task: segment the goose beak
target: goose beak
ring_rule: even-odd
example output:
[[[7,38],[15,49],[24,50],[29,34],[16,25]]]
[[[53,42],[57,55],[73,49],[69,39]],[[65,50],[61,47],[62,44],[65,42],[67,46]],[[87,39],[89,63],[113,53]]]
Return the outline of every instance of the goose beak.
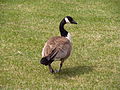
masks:
[[[73,20],[71,23],[73,24],[77,24],[77,22]]]

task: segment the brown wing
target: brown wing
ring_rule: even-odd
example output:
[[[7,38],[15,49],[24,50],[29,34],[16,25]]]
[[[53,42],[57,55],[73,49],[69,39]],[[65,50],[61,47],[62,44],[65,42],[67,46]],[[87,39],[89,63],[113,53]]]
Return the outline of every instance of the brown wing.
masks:
[[[71,49],[72,49],[70,41],[66,38],[65,37],[57,36],[58,37],[53,37],[47,41],[43,49],[42,53],[42,57],[43,57],[47,56],[51,54],[53,50],[57,50],[53,52],[55,52],[56,53],[57,51],[57,56],[56,54],[55,59],[64,59],[68,57],[69,57],[70,53],[71,53]]]

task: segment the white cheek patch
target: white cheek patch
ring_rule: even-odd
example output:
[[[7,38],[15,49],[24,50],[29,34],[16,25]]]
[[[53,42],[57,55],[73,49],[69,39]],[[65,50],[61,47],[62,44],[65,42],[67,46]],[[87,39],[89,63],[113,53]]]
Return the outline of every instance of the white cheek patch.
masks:
[[[66,23],[70,23],[70,22],[67,17],[65,19]]]

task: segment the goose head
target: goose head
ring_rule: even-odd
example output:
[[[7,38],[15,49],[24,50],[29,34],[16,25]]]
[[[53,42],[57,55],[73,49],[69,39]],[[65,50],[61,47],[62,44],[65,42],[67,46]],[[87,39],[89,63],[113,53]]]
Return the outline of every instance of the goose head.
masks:
[[[68,37],[69,41],[70,40],[69,36],[70,38],[70,33],[68,33],[68,31],[64,29],[64,25],[69,23],[70,24],[77,24],[77,22],[73,20],[73,18],[69,16],[65,16],[67,17],[64,17],[62,21],[60,23],[59,28],[61,36],[66,37]]]
[[[73,18],[69,16],[66,16],[64,19],[67,25],[67,23],[73,24],[77,24],[77,22],[73,20]]]

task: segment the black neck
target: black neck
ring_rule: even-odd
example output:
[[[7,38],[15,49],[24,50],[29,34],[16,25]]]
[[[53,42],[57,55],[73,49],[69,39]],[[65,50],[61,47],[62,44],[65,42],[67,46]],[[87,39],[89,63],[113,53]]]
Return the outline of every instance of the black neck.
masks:
[[[59,27],[61,36],[66,37],[67,37],[68,32],[64,29],[64,25],[66,24],[65,20],[63,19],[61,22]]]

